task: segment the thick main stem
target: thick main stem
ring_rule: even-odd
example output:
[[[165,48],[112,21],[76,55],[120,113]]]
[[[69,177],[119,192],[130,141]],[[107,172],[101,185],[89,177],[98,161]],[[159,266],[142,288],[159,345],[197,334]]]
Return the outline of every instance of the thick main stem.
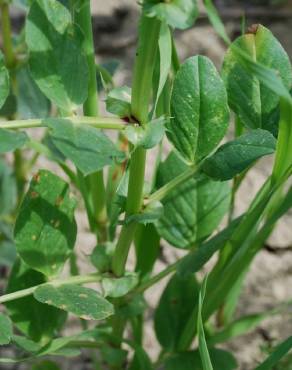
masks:
[[[145,125],[148,120],[149,103],[152,89],[152,79],[157,49],[160,26],[160,22],[155,19],[149,18],[142,16],[139,32],[139,43],[135,61],[133,87],[132,88],[132,101],[131,106],[132,110],[132,114],[141,125]],[[144,178],[145,174],[146,152],[144,148],[138,147],[132,155],[130,165],[130,173],[126,211],[126,218],[131,215],[139,212],[142,206]],[[113,258],[112,268],[117,277],[123,275],[130,247],[133,240],[137,225],[135,222],[123,226],[116,248]]]
[[[89,76],[88,97],[83,106],[83,110],[85,115],[94,117],[98,116],[98,98],[96,74],[95,58],[92,26],[90,0],[86,0],[79,10],[76,15],[76,20],[82,30],[83,30],[84,36],[83,48],[87,57]],[[95,219],[97,225],[98,241],[103,242],[107,240],[107,226],[108,220],[107,216],[106,195],[103,174],[102,170],[90,175],[90,186],[92,194]]]
[[[8,69],[10,69],[14,67],[15,61],[15,57],[13,49],[11,34],[11,26],[9,12],[9,4],[5,2],[1,1],[0,4],[1,17],[2,39],[5,58],[5,62]]]

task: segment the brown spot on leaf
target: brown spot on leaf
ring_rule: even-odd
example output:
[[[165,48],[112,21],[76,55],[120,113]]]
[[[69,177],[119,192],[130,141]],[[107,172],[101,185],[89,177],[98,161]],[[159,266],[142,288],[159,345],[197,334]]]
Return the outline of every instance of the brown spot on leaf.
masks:
[[[41,178],[39,173],[37,173],[33,176],[33,180],[37,183],[39,183]]]
[[[80,296],[78,297],[83,298],[88,298],[88,295],[83,293],[82,293],[78,295]]]
[[[259,27],[259,24],[254,24],[252,25],[247,29],[246,34],[252,34],[256,35],[257,32]]]
[[[34,191],[33,190],[30,194],[30,197],[33,199],[35,199],[39,197],[39,193],[38,193]]]
[[[60,197],[57,197],[55,204],[55,205],[59,207],[63,202],[64,201],[63,197],[59,196]]]

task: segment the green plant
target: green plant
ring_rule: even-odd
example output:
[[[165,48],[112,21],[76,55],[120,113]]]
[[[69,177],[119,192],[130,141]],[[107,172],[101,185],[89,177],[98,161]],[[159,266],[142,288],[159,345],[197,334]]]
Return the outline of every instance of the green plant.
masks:
[[[209,369],[230,370],[238,367],[232,354],[215,346],[254,328],[266,317],[283,311],[290,302],[285,302],[274,309],[234,320],[234,313],[245,276],[251,263],[280,218],[292,207],[292,190],[288,182],[292,172],[292,100],[289,93],[292,83],[292,71],[288,56],[269,30],[259,25],[231,43],[211,1],[204,1],[211,22],[228,47],[220,75],[208,57],[194,55],[181,64],[176,53],[173,28],[185,29],[192,26],[198,14],[196,0],[143,1],[132,87],[116,87],[106,93],[107,111],[115,116],[100,117],[98,106],[97,72],[104,84],[112,84],[110,74],[95,62],[89,0],[35,0],[28,3],[25,30],[16,39],[11,36],[8,0],[0,3],[4,55],[0,60],[0,92],[1,114],[8,119],[0,122],[0,153],[14,152],[14,160],[12,168],[2,157],[0,164],[0,191],[1,264],[8,267],[9,275],[5,294],[0,297],[4,309],[0,316],[0,344],[15,346],[16,359],[1,358],[0,363],[25,361],[35,369],[59,369],[58,365],[41,357],[78,356],[81,348],[87,348],[92,355],[92,368],[146,370],[163,368],[168,370]],[[276,153],[270,176],[243,215],[234,220],[233,211],[237,191],[247,172],[260,157]],[[162,279],[172,274],[154,314],[154,326],[161,349],[160,357],[154,363],[143,347],[146,303],[143,293]],[[86,275],[80,274],[74,249],[77,233],[75,217],[76,198],[83,200],[91,233],[96,236],[97,246],[88,257],[88,268],[96,270]],[[185,250],[185,256],[155,275],[152,270],[159,255],[161,238],[173,247]],[[272,369],[291,348],[292,338],[287,338],[257,370]],[[68,181],[42,168],[31,178],[31,170],[43,155],[56,163]],[[146,151],[158,147],[157,162],[152,168],[150,185],[145,182]],[[80,331],[68,336],[61,335],[69,313],[80,318]],[[235,114],[235,139],[220,146],[230,122],[230,108]],[[196,275],[214,254],[217,258],[217,263],[202,283]],[[161,154],[165,135],[173,147],[165,161]],[[135,244],[136,266],[127,269],[129,250]],[[118,131],[117,143],[113,142],[102,130]],[[219,233],[218,228],[227,213],[229,221]],[[69,259],[67,276],[59,276]],[[43,134],[40,140],[35,134],[35,127]],[[191,346],[198,335],[198,349]],[[216,326],[210,320],[214,315],[217,319]],[[94,282],[94,288],[83,286]]]

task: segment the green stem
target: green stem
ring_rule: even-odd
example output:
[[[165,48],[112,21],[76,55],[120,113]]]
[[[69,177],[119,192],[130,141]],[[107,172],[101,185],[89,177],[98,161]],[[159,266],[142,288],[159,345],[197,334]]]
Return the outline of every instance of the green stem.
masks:
[[[49,284],[54,286],[55,287],[59,287],[66,284],[75,284],[80,285],[88,283],[97,282],[101,280],[101,275],[94,273],[91,274],[74,276],[72,276],[66,279],[59,279],[50,281]],[[11,301],[28,296],[33,294],[38,287],[48,284],[49,283],[44,283],[25,289],[21,290],[1,296],[0,299],[0,303],[3,303]]]
[[[5,2],[1,2],[0,5],[1,17],[2,39],[5,58],[6,65],[8,69],[12,69],[14,67],[15,63],[15,57],[13,49],[11,34],[11,27],[9,11],[9,4]]]
[[[84,203],[88,219],[89,227],[90,227],[90,231],[93,232],[95,231],[95,222],[92,208],[89,197],[86,181],[82,173],[77,169],[78,186],[82,196]]]
[[[170,274],[175,272],[181,260],[179,260],[170,265],[160,272],[152,277],[141,284],[139,286],[134,292],[136,294],[140,294],[142,293],[166,277]]]
[[[76,20],[83,32],[85,37],[84,36],[83,48],[87,57],[89,76],[88,97],[83,106],[84,114],[90,116],[94,117],[98,116],[99,111],[98,104],[98,96],[96,74],[95,56],[92,26],[90,1],[86,0],[79,10],[76,15]],[[90,175],[90,185],[93,203],[94,207],[95,219],[97,226],[98,233],[97,237],[99,242],[103,242],[107,240],[108,232],[108,222],[106,200],[106,193],[103,176],[103,172],[102,170]]]
[[[152,88],[152,80],[157,50],[160,26],[160,22],[155,19],[142,16],[140,27],[138,51],[137,51],[134,70],[134,76],[132,92],[132,101],[131,106],[132,110],[132,114],[141,125],[145,125],[148,120],[149,104]],[[132,155],[130,165],[130,172],[127,203],[126,208],[126,217],[139,212],[142,206],[144,178],[145,174],[146,152],[144,148],[137,148]],[[123,226],[116,248],[113,258],[112,267],[113,272],[118,276],[123,275],[130,247],[133,240],[137,225],[136,223],[131,223]]]
[[[192,177],[198,172],[199,168],[198,166],[192,165],[192,166],[181,174],[163,186],[155,192],[149,196],[146,202],[147,204],[155,201],[159,201],[166,197],[172,190],[173,190],[177,188],[177,186],[183,183]]]
[[[69,120],[74,124],[85,124],[97,128],[101,129],[122,130],[126,129],[126,124],[124,121],[117,118],[103,117],[92,117],[84,116],[80,117],[67,117],[61,118],[65,120]],[[45,127],[44,123],[46,119],[40,118],[36,119],[18,120],[4,121],[0,122],[0,128],[7,129],[21,129],[41,127]]]

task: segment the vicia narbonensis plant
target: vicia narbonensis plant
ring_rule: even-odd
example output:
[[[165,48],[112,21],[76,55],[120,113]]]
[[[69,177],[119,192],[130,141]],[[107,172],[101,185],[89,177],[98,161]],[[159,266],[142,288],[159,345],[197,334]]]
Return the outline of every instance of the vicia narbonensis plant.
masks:
[[[0,201],[0,255],[2,279],[9,274],[1,298],[0,344],[14,348],[15,358],[1,358],[0,362],[26,362],[29,369],[59,369],[58,357],[79,355],[84,347],[92,357],[92,369],[233,370],[238,366],[233,355],[217,346],[256,327],[266,316],[284,311],[288,301],[270,311],[233,319],[244,279],[254,258],[280,219],[292,206],[292,190],[288,180],[292,172],[292,100],[289,92],[292,84],[292,71],[288,56],[271,32],[262,25],[253,26],[234,41],[230,41],[211,1],[204,1],[211,22],[228,47],[221,71],[217,71],[211,60],[201,55],[194,56],[181,63],[176,52],[173,30],[192,27],[198,15],[197,0],[142,1],[138,44],[131,87],[113,87],[109,73],[95,62],[90,5],[89,0],[33,0],[26,7],[25,30],[12,39],[9,15],[10,1],[0,0],[3,55],[0,60],[0,99],[2,120],[0,124]],[[234,218],[237,191],[246,174],[260,157],[272,154],[274,158],[269,177],[242,216]],[[150,358],[143,343],[147,303],[144,292],[166,277],[169,281],[154,312],[154,327],[161,349],[158,359]],[[87,258],[89,274],[80,274],[75,248],[78,227],[74,216],[77,200],[85,206],[90,231],[96,238],[96,246]],[[166,248],[178,248],[185,251],[184,256],[155,275],[153,269],[160,253],[160,243]],[[292,347],[292,338],[287,338],[257,370],[272,369]],[[157,146],[157,163],[152,163],[150,184],[144,181],[147,151]],[[99,114],[97,76],[104,86],[108,116],[104,117]],[[63,335],[69,314],[80,318],[80,329],[68,336]],[[56,163],[59,174],[43,169],[31,174],[43,156]],[[217,258],[214,267],[202,282],[196,275],[213,256]],[[234,138],[221,145],[231,120],[231,110],[235,121]],[[136,265],[127,264],[130,248],[135,249]],[[167,139],[171,150],[166,159],[161,155]],[[118,132],[115,142],[106,135],[110,130]]]

